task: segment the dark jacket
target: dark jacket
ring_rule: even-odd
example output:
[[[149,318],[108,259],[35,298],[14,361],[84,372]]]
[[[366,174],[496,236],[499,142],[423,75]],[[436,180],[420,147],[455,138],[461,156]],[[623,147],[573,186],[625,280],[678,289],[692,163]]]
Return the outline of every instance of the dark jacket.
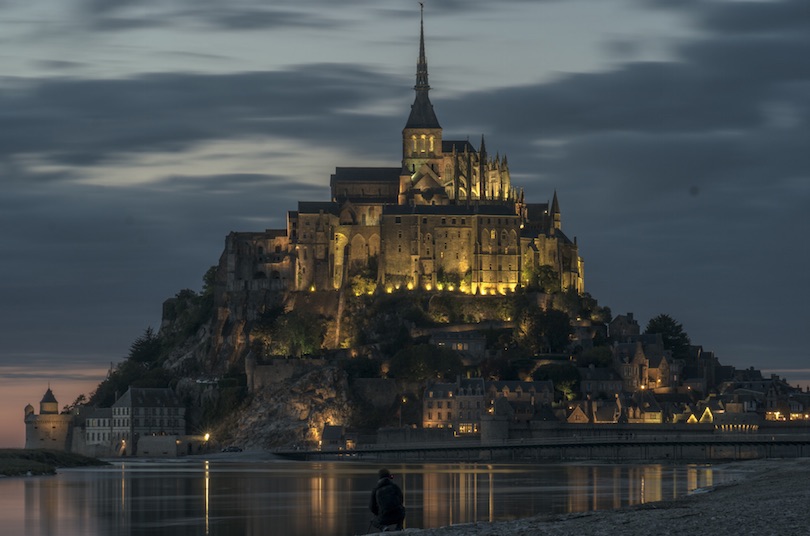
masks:
[[[403,495],[401,490],[398,485],[389,478],[382,478],[378,482],[371,495],[370,504],[370,509],[377,517],[378,522],[383,525],[397,524],[401,524],[405,516],[405,509],[403,505]]]

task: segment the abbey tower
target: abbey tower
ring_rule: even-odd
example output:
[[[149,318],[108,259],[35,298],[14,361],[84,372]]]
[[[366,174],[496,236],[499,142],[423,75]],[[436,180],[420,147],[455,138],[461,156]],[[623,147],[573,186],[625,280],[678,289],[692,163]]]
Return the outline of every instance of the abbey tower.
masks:
[[[531,272],[547,265],[559,278],[560,288],[584,292],[584,264],[575,241],[570,240],[562,231],[560,206],[555,191],[552,203],[525,203],[523,191],[512,185],[506,156],[489,156],[483,136],[477,148],[467,139],[446,139],[430,99],[424,25],[422,18],[416,71],[415,98],[402,132],[402,161],[397,167],[337,167],[330,180],[331,198],[328,202],[299,201],[298,210],[288,212],[286,229],[230,233],[223,258],[226,269],[227,291],[268,291],[337,290],[343,288],[353,273],[371,274],[378,287],[388,291],[399,288],[422,288],[426,290],[449,290],[475,294],[504,294],[526,284]]]

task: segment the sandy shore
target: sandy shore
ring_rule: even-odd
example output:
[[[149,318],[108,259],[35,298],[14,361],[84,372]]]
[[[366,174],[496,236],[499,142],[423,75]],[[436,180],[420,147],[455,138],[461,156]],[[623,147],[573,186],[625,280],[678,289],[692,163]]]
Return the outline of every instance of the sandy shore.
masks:
[[[810,458],[778,460],[759,460],[729,464],[740,476],[734,481],[675,500],[640,505],[614,510],[562,515],[542,516],[507,522],[463,524],[434,529],[408,529],[402,532],[422,536],[459,536],[463,535],[498,536],[531,535],[612,536],[717,535],[796,536],[810,534]]]

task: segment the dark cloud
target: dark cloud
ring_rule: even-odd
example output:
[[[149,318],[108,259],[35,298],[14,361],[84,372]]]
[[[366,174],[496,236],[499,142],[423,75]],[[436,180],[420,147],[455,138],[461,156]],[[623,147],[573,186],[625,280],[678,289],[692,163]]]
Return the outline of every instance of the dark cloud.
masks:
[[[58,70],[74,70],[85,66],[87,65],[81,62],[60,60],[40,60],[33,62],[36,66],[43,69]]]
[[[218,261],[227,233],[233,230],[257,230],[286,227],[286,211],[296,208],[296,198],[328,199],[328,190],[286,183],[278,177],[250,174],[171,177],[155,183],[119,188],[53,184],[45,191],[34,185],[7,189],[0,207],[0,244],[8,254],[0,257],[0,273],[9,275],[0,282],[0,292],[4,297],[0,310],[0,323],[5,333],[15,334],[4,338],[4,353],[29,352],[33,341],[39,341],[35,346],[58,347],[60,353],[73,354],[88,350],[117,358],[144,328],[159,321],[162,301],[184,288],[201,289],[204,271]],[[88,331],[93,334],[92,344],[87,339]],[[48,340],[41,340],[44,328]]]
[[[794,299],[799,288],[806,294],[806,284],[763,283],[762,277],[788,256],[790,266],[810,266],[809,248],[797,247],[810,230],[810,220],[803,214],[810,199],[810,97],[810,32],[791,31],[809,20],[799,2],[748,3],[737,17],[723,17],[744,3],[678,3],[680,9],[689,10],[709,33],[681,45],[671,62],[634,62],[600,73],[561,75],[555,82],[475,92],[460,99],[434,103],[441,122],[472,134],[485,129],[489,149],[507,148],[513,181],[526,187],[527,199],[544,201],[555,187],[560,193],[566,233],[580,238],[589,290],[616,312],[634,311],[642,320],[665,311],[683,320],[694,341],[721,352],[721,359],[732,364],[761,366],[798,359],[802,344],[782,318],[808,318],[803,306]],[[740,314],[741,301],[746,301],[748,314]]]
[[[788,0],[774,1],[770,0],[752,1],[729,1],[721,2],[709,0],[642,0],[642,4],[686,11],[706,30],[723,34],[774,34],[783,35],[790,32],[805,32],[810,30],[810,4],[804,0]]]
[[[150,28],[203,26],[219,30],[266,30],[276,28],[313,28],[318,29],[339,27],[344,24],[339,20],[325,18],[317,8],[317,3],[304,6],[295,2],[274,2],[272,6],[262,2],[244,1],[178,1],[170,3],[146,0],[87,0],[77,5],[77,18],[95,31],[114,31]]]
[[[13,89],[0,90],[0,108],[15,110],[6,116],[0,136],[0,156],[35,155],[44,160],[67,165],[86,165],[148,151],[180,151],[203,141],[277,135],[317,144],[327,142],[338,146],[352,142],[339,135],[351,122],[352,128],[381,123],[379,117],[358,111],[379,99],[408,93],[407,86],[400,80],[349,65],[311,65],[288,71],[245,73],[222,75],[183,74],[153,74],[130,79],[96,80],[64,78],[12,82]]]
[[[810,265],[810,249],[802,246],[810,225],[806,216],[810,163],[810,34],[794,31],[803,12],[800,2],[714,3],[677,1],[706,32],[677,49],[673,62],[631,62],[600,73],[562,75],[552,82],[475,92],[433,101],[447,138],[486,137],[489,151],[507,151],[514,184],[525,187],[529,201],[542,202],[559,190],[566,234],[577,236],[585,259],[588,290],[617,313],[634,311],[642,321],[666,311],[684,323],[692,338],[733,364],[767,366],[796,359],[803,345],[794,329],[808,318],[799,296],[807,293],[807,282],[795,275]],[[20,352],[47,327],[63,351],[77,353],[87,347],[86,332],[75,329],[76,318],[93,327],[96,352],[119,352],[150,323],[160,321],[160,303],[183,287],[200,288],[203,272],[218,260],[227,232],[284,227],[286,211],[295,209],[297,200],[328,199],[329,167],[312,180],[323,187],[295,184],[272,164],[280,156],[267,149],[267,172],[218,175],[195,171],[166,177],[152,176],[148,184],[107,188],[76,184],[83,170],[102,164],[135,175],[150,172],[134,165],[142,155],[177,153],[179,159],[207,142],[283,139],[315,154],[346,154],[329,166],[364,165],[371,159],[399,162],[399,135],[412,100],[410,73],[399,79],[353,65],[313,65],[282,71],[220,75],[156,74],[113,80],[68,78],[0,80],[0,103],[5,127],[0,131],[0,172],[5,188],[0,200],[0,296],[0,319],[7,347]],[[129,13],[96,0],[100,15],[116,17]],[[378,113],[392,102],[400,104],[389,113]],[[192,19],[202,22],[208,3]],[[766,350],[772,361],[756,361]],[[447,9],[449,1],[430,8]]]

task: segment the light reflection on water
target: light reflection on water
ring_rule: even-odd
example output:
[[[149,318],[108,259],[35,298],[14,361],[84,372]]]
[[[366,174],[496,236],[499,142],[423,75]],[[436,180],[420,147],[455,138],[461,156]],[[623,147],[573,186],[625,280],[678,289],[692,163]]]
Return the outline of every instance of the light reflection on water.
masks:
[[[62,470],[57,476],[0,479],[0,532],[5,535],[45,536],[134,535],[165,536],[242,534],[248,536],[273,534],[293,536],[315,534],[322,536],[364,534],[369,526],[368,499],[380,465],[354,462],[324,462],[185,460],[181,462],[123,462],[111,467]],[[474,521],[491,521],[513,519],[537,514],[579,512],[669,499],[728,479],[730,472],[704,465],[653,465],[421,464],[389,464],[404,492],[408,511],[406,526],[427,528]]]

